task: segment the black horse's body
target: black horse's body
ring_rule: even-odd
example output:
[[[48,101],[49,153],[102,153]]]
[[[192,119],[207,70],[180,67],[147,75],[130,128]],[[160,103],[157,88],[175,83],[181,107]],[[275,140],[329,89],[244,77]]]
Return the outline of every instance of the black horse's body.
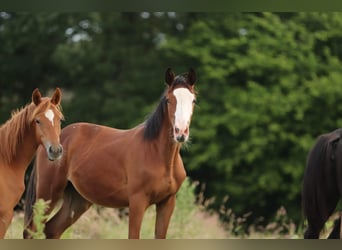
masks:
[[[308,222],[308,227],[304,234],[304,238],[319,238],[320,232],[324,227],[325,223],[335,210],[338,202],[342,196],[342,129],[338,129],[333,132],[321,135],[318,139],[308,155],[302,189],[302,206],[304,215]],[[334,228],[328,238],[340,238],[340,218],[335,221]]]

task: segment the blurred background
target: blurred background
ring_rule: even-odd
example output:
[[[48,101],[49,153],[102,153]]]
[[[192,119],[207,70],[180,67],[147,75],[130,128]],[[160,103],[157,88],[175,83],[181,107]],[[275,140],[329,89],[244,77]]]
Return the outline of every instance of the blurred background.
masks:
[[[300,192],[306,157],[317,136],[342,126],[342,67],[342,13],[301,13],[214,13],[144,12],[121,13],[117,12],[78,12],[22,13],[0,12],[0,120],[3,124],[10,116],[11,111],[29,103],[33,89],[39,87],[43,95],[49,95],[57,86],[62,88],[63,94],[62,104],[65,117],[64,126],[73,122],[86,121],[123,129],[132,127],[144,121],[153,110],[164,89],[164,72],[169,66],[178,74],[187,72],[190,66],[197,71],[198,104],[195,109],[190,131],[191,139],[190,145],[181,151],[189,179],[200,182],[196,191],[204,194],[204,200],[211,200],[209,208],[218,210],[229,207],[237,215],[246,218],[245,224],[267,224],[280,211],[286,211],[288,218],[298,225],[302,223]],[[221,220],[229,221],[229,217],[222,214]]]

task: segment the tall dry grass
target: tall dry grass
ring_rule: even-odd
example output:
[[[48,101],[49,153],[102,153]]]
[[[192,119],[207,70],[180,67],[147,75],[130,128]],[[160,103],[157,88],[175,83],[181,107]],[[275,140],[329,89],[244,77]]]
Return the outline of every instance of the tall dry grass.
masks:
[[[228,237],[227,233],[219,220],[218,215],[206,213],[204,207],[196,204],[196,197],[194,191],[197,184],[192,184],[186,179],[177,195],[177,200],[176,207],[173,214],[168,231],[167,238],[174,239],[203,239],[207,238],[214,239],[220,238],[222,239]],[[62,236],[63,239],[127,239],[128,231],[128,217],[120,213],[118,209],[108,208],[93,205],[76,223],[66,230]],[[154,238],[155,212],[153,205],[146,211],[143,222],[141,233],[141,238],[150,239]],[[15,239],[22,238],[23,222],[23,213],[17,213],[14,218],[10,227],[6,235],[6,239]],[[42,213],[44,209],[39,201],[39,209],[35,210],[36,216],[36,223],[42,220]],[[39,231],[32,237],[37,238],[43,238]]]
[[[204,200],[203,195],[195,196],[195,192],[196,184],[186,180],[182,187],[178,193],[176,207],[174,211],[168,231],[167,238],[172,239],[223,239],[227,238],[250,239],[295,239],[302,238],[303,227],[294,224],[287,214],[285,208],[280,208],[271,222],[263,226],[257,225],[250,225],[246,231],[245,222],[249,215],[238,216],[230,209],[224,206],[218,211],[207,210],[212,200]],[[94,205],[73,225],[64,232],[61,239],[127,239],[128,231],[128,222],[127,211],[102,207]],[[141,233],[141,238],[150,239],[154,237],[155,212],[153,205],[146,211],[143,222]],[[23,228],[23,214],[20,212],[15,214],[13,221],[5,237],[7,239],[21,239]],[[44,210],[44,203],[39,202],[35,210],[37,223],[43,219],[42,214]],[[333,225],[333,220],[340,214],[334,214],[330,220],[325,224],[327,229],[322,235],[323,238],[327,236]],[[34,238],[45,238],[42,234],[43,226],[34,234]],[[223,223],[219,218],[229,218]],[[221,203],[225,204],[226,200]]]

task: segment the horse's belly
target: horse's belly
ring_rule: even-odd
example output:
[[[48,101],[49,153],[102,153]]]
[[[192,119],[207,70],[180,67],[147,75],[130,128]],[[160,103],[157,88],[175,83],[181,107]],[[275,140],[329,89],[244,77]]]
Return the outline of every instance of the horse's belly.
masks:
[[[103,193],[100,195],[98,195],[91,197],[93,202],[99,205],[101,205],[107,207],[112,207],[116,208],[127,207],[128,205],[128,201],[126,193],[126,191],[122,190],[120,191],[116,191],[112,193],[108,194]]]
[[[108,207],[124,207],[128,205],[127,185],[121,181],[115,180],[115,177],[111,182],[95,178],[71,178],[70,179],[74,186],[81,195],[92,203]]]
[[[124,207],[128,206],[128,201],[126,192],[125,188],[120,190],[115,190],[113,191],[107,190],[107,193],[104,189],[100,192],[87,191],[85,192],[81,190],[79,190],[82,196],[93,203],[104,206],[109,207],[116,207],[114,208]]]

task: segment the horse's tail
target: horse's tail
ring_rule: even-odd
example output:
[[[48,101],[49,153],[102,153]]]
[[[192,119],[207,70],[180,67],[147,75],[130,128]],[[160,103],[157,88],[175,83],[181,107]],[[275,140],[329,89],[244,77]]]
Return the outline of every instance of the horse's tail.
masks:
[[[26,186],[25,202],[24,211],[24,238],[28,237],[27,233],[28,233],[26,229],[32,223],[33,215],[33,206],[36,201],[36,182],[37,178],[36,173],[36,161],[35,161],[31,172],[28,184]]]
[[[338,197],[338,190],[336,180],[336,148],[340,141],[340,133],[336,131],[329,134],[321,135],[317,140],[315,144],[309,153],[307,158],[306,165],[302,187],[302,207],[304,216],[308,221],[310,227],[315,230],[320,231],[324,226],[325,222],[335,208]]]

